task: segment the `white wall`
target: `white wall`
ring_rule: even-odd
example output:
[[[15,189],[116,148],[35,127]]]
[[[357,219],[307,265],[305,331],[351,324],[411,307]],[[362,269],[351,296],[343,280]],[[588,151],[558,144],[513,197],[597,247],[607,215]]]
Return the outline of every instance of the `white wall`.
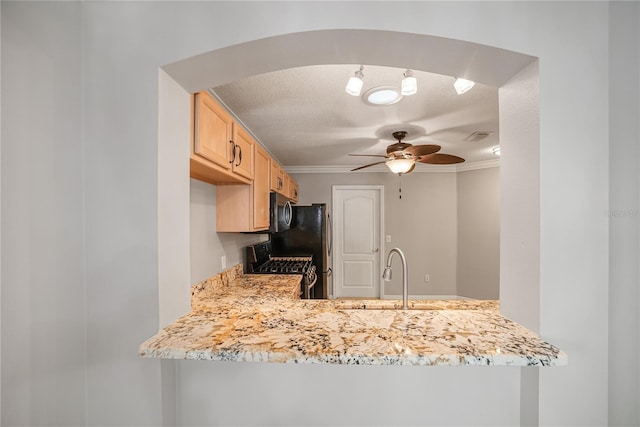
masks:
[[[607,142],[609,129],[607,80],[608,76],[608,5],[604,3],[583,4],[584,12],[578,29],[568,20],[559,28],[542,9],[530,19],[539,23],[547,19],[539,30],[543,39],[557,44],[560,39],[561,48],[540,56],[540,334],[568,352],[570,360],[567,370],[540,370],[540,424],[557,424],[605,425],[607,421],[607,396],[608,318],[606,306],[608,299],[608,219],[601,213],[608,208],[608,188],[609,174]],[[565,3],[553,11],[563,15],[576,12],[576,5]],[[567,85],[567,75],[579,76]]]
[[[500,178],[501,195],[500,216],[501,223],[500,242],[500,288],[501,310],[505,316],[515,319],[532,330],[539,331],[540,307],[540,226],[540,149],[539,116],[535,113],[540,110],[539,99],[539,72],[537,62],[526,67],[499,89],[501,163]]]
[[[2,300],[1,293],[2,287],[2,274],[1,249],[2,245],[0,243],[0,377],[1,379],[2,353]],[[2,135],[1,128],[2,130],[1,98],[0,94],[0,166],[1,164],[2,142]],[[2,175],[0,172],[0,224],[2,224],[2,199],[1,195],[2,191]],[[2,419],[2,395],[1,391],[2,387],[0,385],[0,423]],[[1,68],[2,48],[0,42],[0,90],[1,88]],[[1,40],[2,28],[2,22],[1,15],[2,9],[0,6],[0,38]],[[0,242],[2,242],[2,228],[0,225]]]
[[[457,294],[467,297],[483,299],[499,299],[500,249],[500,168],[488,168],[457,173],[457,185],[456,189],[457,201],[457,282]]]
[[[605,425],[608,413],[607,381],[608,307],[608,227],[609,187],[608,142],[609,138],[608,37],[619,18],[609,23],[607,2],[456,2],[294,3],[152,2],[14,3],[2,1],[2,376],[3,424],[33,424],[154,425],[161,423],[162,405],[160,362],[136,358],[138,344],[158,329],[157,134],[158,68],[165,64],[220,47],[277,34],[327,28],[367,28],[438,35],[521,52],[540,57],[540,332],[569,353],[569,367],[540,370],[539,419],[543,425]],[[324,382],[346,387],[343,378],[358,379],[367,371],[381,379],[354,403],[362,423],[376,423],[378,392],[401,387],[385,368],[331,367],[183,362],[179,366],[178,414],[184,422],[223,423],[232,408],[260,406],[274,383],[305,385],[322,369]],[[519,418],[518,369],[424,369],[422,382],[409,382],[405,390],[412,395],[456,385],[463,389],[477,413],[466,413],[458,408],[446,411],[449,424],[471,424],[471,416],[483,423],[515,424]],[[440,408],[449,408],[452,394],[427,393],[429,409],[419,424],[442,424]],[[417,424],[414,414],[400,411],[394,423]],[[236,411],[236,424],[256,419],[250,411]],[[283,402],[300,394],[300,387],[280,390]],[[54,105],[43,95],[58,88],[62,93]],[[84,237],[85,276],[82,280],[82,250],[73,245]],[[38,152],[31,153],[23,142],[40,141]],[[638,40],[619,40],[618,49],[633,47]],[[86,326],[86,377],[82,378],[84,343]],[[322,408],[334,400],[321,394],[318,404]],[[70,323],[50,322],[69,315]],[[637,168],[623,178],[637,179]],[[40,358],[43,339],[48,358]],[[52,20],[65,24],[51,29]],[[336,415],[349,410],[342,405]]]
[[[540,296],[542,285],[540,281],[540,188],[539,79],[539,65],[536,61],[525,67],[499,89],[501,163],[500,176],[500,302],[502,314],[515,320],[534,331],[538,331],[541,313]],[[540,381],[539,370],[523,369],[521,373],[521,425],[538,425],[540,421]]]
[[[291,174],[300,186],[300,205],[315,203],[327,203],[331,209],[332,185],[384,185],[384,206],[385,234],[391,236],[391,243],[383,243],[382,249],[386,255],[391,248],[398,247],[405,253],[409,269],[409,291],[411,295],[456,295],[456,250],[457,246],[456,197],[456,173],[413,173],[400,178],[390,173],[354,173],[327,174],[307,173]],[[392,281],[385,284],[385,295],[402,295],[402,275],[395,274]],[[429,283],[424,282],[425,273],[432,277]],[[402,199],[399,198],[399,187],[402,183]]]
[[[610,178],[610,205],[608,210],[610,239],[609,304],[609,348],[614,350],[609,355],[609,426],[640,425],[640,372],[637,361],[640,351],[638,326],[640,322],[638,304],[640,295],[638,287],[639,279],[638,261],[640,257],[639,197],[640,189],[640,102],[639,98],[640,88],[640,35],[639,30],[640,2],[621,2],[610,5],[610,20],[616,24],[611,26],[609,71],[610,75],[609,90],[610,113],[609,152]]]
[[[83,258],[83,196],[82,85],[81,7],[78,3],[50,4],[22,3],[2,3],[2,162],[1,166],[2,198],[2,278],[2,334],[2,397],[1,412],[3,425],[81,425],[85,423],[85,373],[86,365],[85,272]]]
[[[422,426],[516,426],[519,418],[519,369],[510,367],[494,368],[460,367],[360,366],[251,363],[243,364],[230,362],[212,363],[193,361],[179,362],[180,381],[178,391],[182,426],[203,426],[208,425],[231,426],[247,425],[262,426],[397,426],[401,425]]]
[[[189,223],[190,210],[189,205],[189,170],[191,115],[191,97],[169,76],[160,69],[158,83],[159,108],[158,113],[158,165],[157,169],[158,189],[158,277],[159,319],[161,327],[168,325],[177,318],[189,312],[190,308],[190,284],[191,261]]]

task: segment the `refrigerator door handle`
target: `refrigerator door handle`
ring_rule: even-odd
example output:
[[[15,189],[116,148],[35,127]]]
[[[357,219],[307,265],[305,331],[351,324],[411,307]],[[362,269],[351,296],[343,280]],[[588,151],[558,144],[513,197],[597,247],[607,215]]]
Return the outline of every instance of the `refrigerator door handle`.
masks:
[[[333,239],[332,232],[332,220],[330,215],[328,212],[327,217],[328,221],[327,222],[328,228],[327,232],[328,246],[328,256],[331,257],[332,249],[332,237]]]

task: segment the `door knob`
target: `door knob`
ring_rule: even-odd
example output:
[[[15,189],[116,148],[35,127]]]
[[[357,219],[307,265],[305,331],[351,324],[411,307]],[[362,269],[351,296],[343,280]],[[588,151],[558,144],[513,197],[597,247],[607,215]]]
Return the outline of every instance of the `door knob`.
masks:
[[[372,253],[377,253],[379,250],[379,248],[376,248],[372,250]]]

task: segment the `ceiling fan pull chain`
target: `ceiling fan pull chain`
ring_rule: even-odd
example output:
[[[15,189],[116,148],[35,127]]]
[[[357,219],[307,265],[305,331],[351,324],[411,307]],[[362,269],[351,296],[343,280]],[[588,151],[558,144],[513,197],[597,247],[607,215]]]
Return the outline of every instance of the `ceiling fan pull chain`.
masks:
[[[399,199],[402,199],[402,185],[401,180],[402,174],[398,174],[399,180]]]

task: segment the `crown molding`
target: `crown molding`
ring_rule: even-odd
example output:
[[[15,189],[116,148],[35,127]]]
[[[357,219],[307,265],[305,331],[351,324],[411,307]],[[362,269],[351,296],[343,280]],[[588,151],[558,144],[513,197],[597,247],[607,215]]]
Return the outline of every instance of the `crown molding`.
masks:
[[[456,172],[460,172],[467,171],[482,169],[498,167],[500,166],[500,161],[499,157],[494,159],[488,160],[469,163],[461,163],[456,165]]]
[[[450,165],[429,165],[425,164],[416,169],[411,173],[454,173],[488,168],[499,167],[499,159],[493,159],[489,160],[470,163],[465,163]],[[284,168],[287,173],[312,173],[325,174],[350,173],[354,166],[336,166],[289,166]],[[390,173],[389,169],[384,165],[378,165],[357,171],[357,173]]]

